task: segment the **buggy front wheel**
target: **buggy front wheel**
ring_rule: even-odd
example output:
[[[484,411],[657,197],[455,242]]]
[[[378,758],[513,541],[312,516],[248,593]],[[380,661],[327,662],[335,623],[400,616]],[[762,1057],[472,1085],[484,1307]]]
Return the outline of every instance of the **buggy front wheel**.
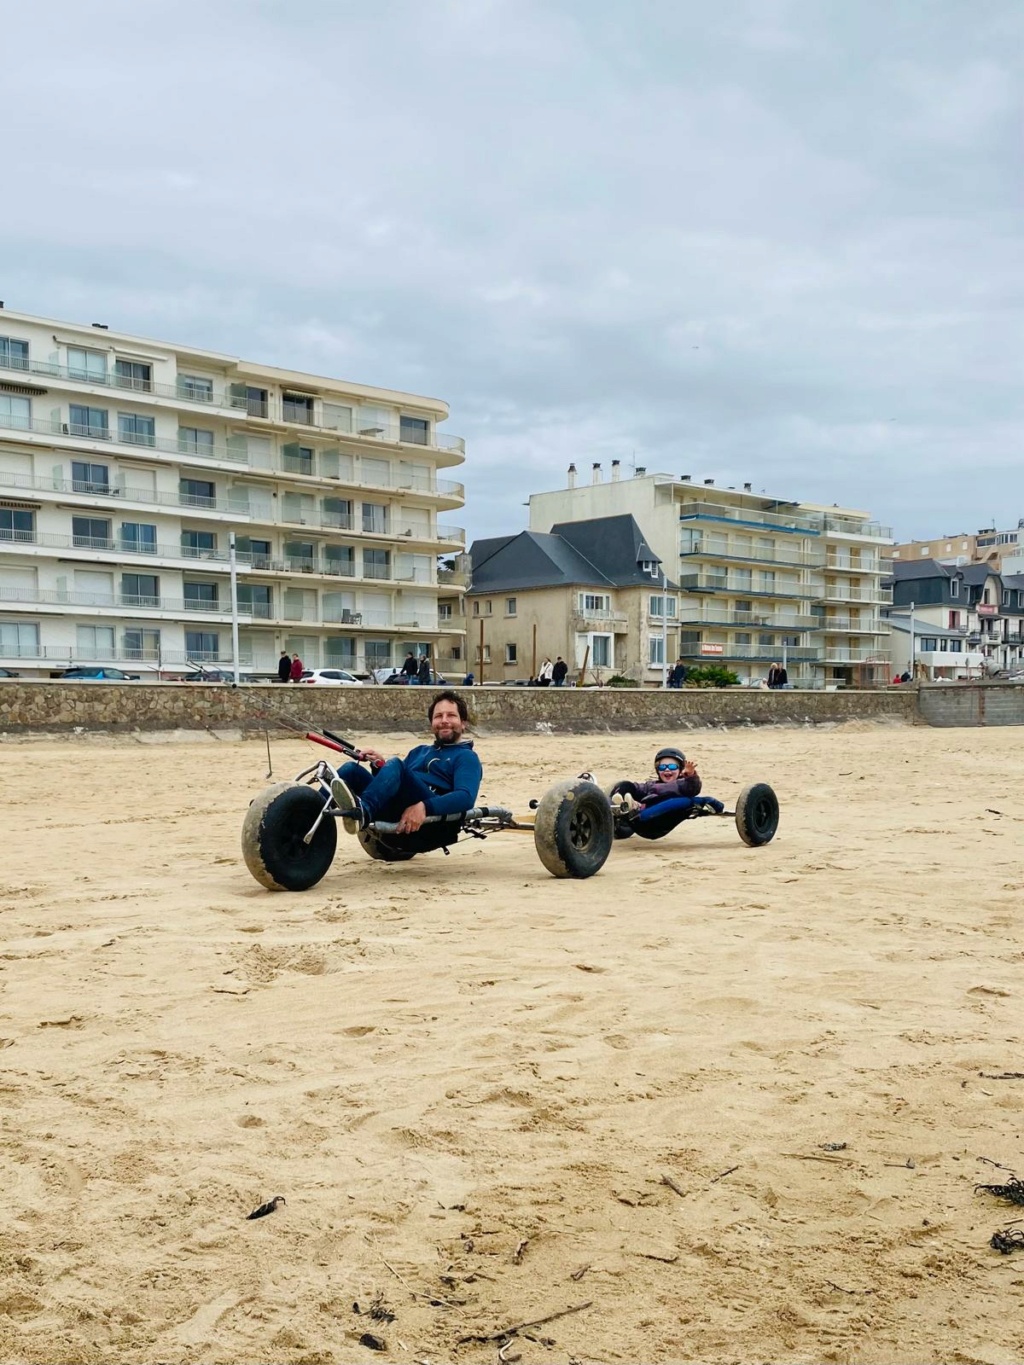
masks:
[[[753,783],[742,790],[736,802],[735,821],[740,838],[748,845],[755,847],[765,845],[773,839],[777,831],[779,820],[779,804],[777,796],[771,786],[765,783]]]
[[[324,796],[311,786],[295,783],[280,783],[268,788],[253,801],[244,820],[242,831],[242,852],[247,867],[255,879],[269,890],[303,891],[317,884],[328,871],[336,851],[337,831],[335,819],[328,815],[322,819],[311,841],[307,844],[304,839],[323,810]]]
[[[600,787],[588,780],[576,779],[555,784],[542,797],[537,808],[534,830],[535,846],[542,863],[555,877],[582,879],[595,875],[603,866],[612,848],[614,823],[610,801]]]

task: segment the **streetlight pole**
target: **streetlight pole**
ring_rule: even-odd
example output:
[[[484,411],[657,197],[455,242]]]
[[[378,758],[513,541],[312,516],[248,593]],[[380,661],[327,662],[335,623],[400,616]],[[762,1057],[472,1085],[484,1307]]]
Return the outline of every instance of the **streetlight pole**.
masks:
[[[237,587],[236,538],[234,531],[229,531],[229,553],[232,635],[233,680],[236,687],[239,682],[239,633]]]
[[[667,689],[668,682],[667,647],[667,575],[663,564],[662,571],[662,680],[661,686],[663,690]]]
[[[915,675],[915,659],[916,651],[915,628],[915,620],[914,616],[915,606],[915,602],[911,601],[910,606],[909,622],[910,630],[910,652],[909,669],[911,677],[911,681],[914,681]]]

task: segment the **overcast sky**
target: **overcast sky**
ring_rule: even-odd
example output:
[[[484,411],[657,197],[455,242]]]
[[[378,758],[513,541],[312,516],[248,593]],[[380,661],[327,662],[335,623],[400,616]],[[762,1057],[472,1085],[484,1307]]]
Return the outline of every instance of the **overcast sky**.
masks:
[[[0,292],[9,307],[220,349],[261,361],[439,396],[451,403],[450,431],[468,438],[466,524],[471,537],[522,530],[527,493],[564,486],[568,461],[630,464],[869,510],[906,539],[1024,518],[1021,427],[1022,285],[1020,106],[1024,16],[1022,0],[194,0],[55,0],[36,6],[3,3],[5,142]]]

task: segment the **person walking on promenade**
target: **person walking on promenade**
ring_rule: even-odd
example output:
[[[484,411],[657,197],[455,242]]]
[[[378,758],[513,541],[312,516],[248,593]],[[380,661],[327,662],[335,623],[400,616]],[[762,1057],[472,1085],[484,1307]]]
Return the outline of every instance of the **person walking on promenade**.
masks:
[[[281,652],[277,668],[278,681],[283,684],[289,683],[291,670],[291,661],[287,649]]]
[[[552,682],[555,687],[563,687],[568,671],[568,666],[561,656],[557,656],[554,664],[552,667]]]
[[[296,683],[300,682],[304,668],[303,663],[298,653],[293,653],[290,668],[290,679],[292,683]]]

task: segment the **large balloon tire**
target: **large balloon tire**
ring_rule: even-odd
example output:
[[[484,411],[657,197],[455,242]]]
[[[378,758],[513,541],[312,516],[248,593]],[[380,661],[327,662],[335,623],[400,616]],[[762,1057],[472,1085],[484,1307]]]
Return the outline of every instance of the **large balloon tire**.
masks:
[[[370,830],[360,830],[357,836],[360,845],[364,851],[371,859],[387,862],[404,862],[416,857],[416,853],[396,848],[375,832]]]
[[[596,783],[583,779],[570,779],[554,785],[542,796],[537,808],[534,830],[535,846],[545,868],[557,878],[586,879],[600,871],[609,856],[614,840],[614,819],[609,798]]]
[[[303,841],[323,808],[323,794],[311,786],[295,783],[280,783],[266,789],[250,805],[242,827],[242,850],[245,863],[253,877],[267,889],[277,891],[304,891],[317,884],[330,868],[337,847],[337,830],[334,817],[325,815],[309,845]]]
[[[773,788],[766,783],[753,783],[742,790],[736,802],[735,821],[740,838],[749,846],[758,847],[769,843],[777,832],[779,821],[779,802]]]

